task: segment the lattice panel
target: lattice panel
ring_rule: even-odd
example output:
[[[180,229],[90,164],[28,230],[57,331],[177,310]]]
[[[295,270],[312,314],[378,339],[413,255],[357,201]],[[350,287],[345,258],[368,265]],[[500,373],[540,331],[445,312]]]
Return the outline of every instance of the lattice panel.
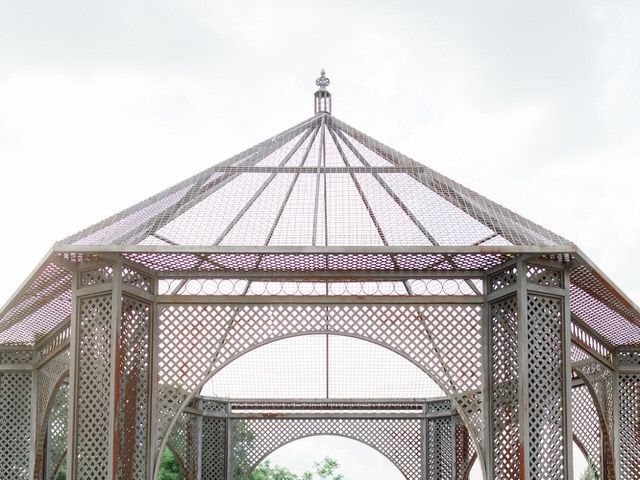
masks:
[[[191,414],[182,413],[180,414],[169,438],[167,445],[179,460],[181,469],[186,480],[198,480],[197,472],[200,468],[199,453],[201,440],[203,436],[203,432],[200,425],[201,419]]]
[[[489,277],[489,287],[492,292],[500,290],[516,284],[517,278],[517,269],[515,265],[514,265],[500,271],[494,274]]]
[[[122,283],[141,290],[148,292],[153,292],[153,278],[149,275],[142,272],[129,266],[125,265],[122,269]]]
[[[18,373],[0,372],[0,479],[27,480],[29,475],[29,470],[31,439],[31,407],[32,373]]]
[[[602,442],[604,464],[603,468],[607,474],[606,478],[611,479],[615,478],[614,469],[613,444],[614,421],[613,372],[597,360],[585,353],[585,358],[573,364],[573,369],[589,386],[588,390],[598,413],[599,427],[600,434],[602,437]],[[574,346],[572,350],[578,349]]]
[[[619,379],[620,411],[620,476],[621,480],[640,480],[640,373],[638,374],[620,374]]]
[[[520,478],[519,442],[518,395],[517,381],[518,370],[517,299],[515,295],[494,302],[491,306],[491,326],[492,324],[490,379],[493,387],[492,394],[494,442],[493,440],[494,475],[496,479]]]
[[[407,480],[421,480],[421,420],[414,419],[252,419],[252,420],[232,420],[233,444],[233,480],[244,480],[253,469],[273,451],[295,440],[316,435],[334,435],[346,437],[359,441],[377,450],[388,458],[403,474]],[[451,443],[451,435],[449,435],[449,446]]]
[[[150,339],[151,333],[151,306],[145,302],[125,295],[122,302],[120,335],[119,340],[120,360],[119,369],[120,379],[118,407],[118,425],[117,466],[118,478],[145,478],[147,467],[147,433],[149,418]]]
[[[545,286],[562,288],[564,284],[563,280],[564,274],[562,270],[538,265],[528,264],[526,267],[526,271],[527,281],[533,284]]]
[[[47,434],[48,409],[52,408],[53,395],[60,395],[55,391],[58,386],[62,390],[61,382],[67,381],[67,373],[69,369],[69,350],[67,349],[57,355],[39,368],[36,376],[37,380],[36,419],[36,452],[35,467],[36,477],[40,474],[43,465],[44,443],[46,432]],[[65,383],[63,388],[67,388]]]
[[[172,418],[191,393],[201,389],[212,367],[214,371],[251,349],[272,341],[294,335],[319,333],[346,334],[381,344],[411,360],[441,385],[456,401],[461,414],[469,423],[470,432],[478,438],[482,429],[478,395],[481,386],[480,329],[481,307],[468,305],[426,306],[361,305],[339,306],[297,305],[252,305],[240,306],[218,305],[177,305],[162,309],[160,321],[160,381],[168,387],[162,389],[159,405],[159,434],[161,440],[166,433]],[[459,338],[466,338],[464,343],[459,342]]]
[[[163,308],[160,313],[159,356],[158,428],[158,445],[160,446],[173,418],[190,393],[195,392],[209,371],[216,357],[226,330],[235,314],[237,307],[231,306],[196,306],[177,305]]]
[[[531,479],[547,479],[551,478],[559,480],[566,478],[564,467],[564,457],[566,453],[564,447],[563,420],[564,411],[563,400],[564,376],[562,366],[563,311],[561,298],[529,294],[527,304],[527,340],[529,383],[529,463]]]
[[[111,373],[111,332],[112,310],[111,294],[79,299],[79,347],[77,381],[77,400],[76,451],[75,455],[76,469],[76,479],[81,480],[110,480],[107,466],[109,462],[109,437],[112,429],[109,422]]]
[[[618,353],[618,362],[620,366],[640,367],[640,350],[628,351],[622,351]]]
[[[0,364],[17,365],[30,365],[33,361],[33,351],[30,349],[12,349],[4,350],[0,349]]]
[[[209,418],[206,417],[202,419],[202,463],[201,480],[217,480],[226,478],[227,458],[227,422],[225,419]]]
[[[454,480],[467,480],[467,477],[475,457],[476,450],[473,444],[467,428],[457,417],[454,421],[454,451],[455,455],[454,468],[455,471]]]
[[[97,268],[82,270],[78,271],[78,288],[84,288],[94,286],[103,285],[109,283],[113,280],[114,270],[111,265],[104,265]]]
[[[439,419],[431,419],[426,421],[425,430],[426,437],[425,442],[426,455],[425,464],[426,479],[431,480],[452,479],[454,472],[454,455],[453,432],[452,418],[441,418]]]
[[[572,389],[572,425],[574,436],[581,449],[587,458],[601,475],[602,470],[601,460],[602,450],[602,440],[598,415],[593,399],[586,385],[576,387]],[[578,474],[582,472],[575,472]]]
[[[47,423],[46,459],[44,463],[45,467],[45,480],[56,480],[56,475],[62,464],[66,459],[67,447],[68,417],[68,409],[69,387],[67,383],[62,383],[56,393],[52,404]]]

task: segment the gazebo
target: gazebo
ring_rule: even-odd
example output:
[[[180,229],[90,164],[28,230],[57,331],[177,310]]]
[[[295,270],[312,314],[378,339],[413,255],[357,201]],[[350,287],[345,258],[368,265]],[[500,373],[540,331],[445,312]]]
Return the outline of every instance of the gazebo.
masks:
[[[604,480],[640,480],[640,310],[572,243],[362,133],[333,116],[324,71],[316,83],[313,117],[56,244],[0,312],[0,480],[52,480],[64,463],[69,480],[157,479],[162,451],[172,450],[187,480],[242,480],[272,451],[292,441],[314,435],[339,435],[363,442],[387,457],[408,480],[465,479],[477,457],[486,479],[571,480],[573,441]],[[549,190],[539,197],[553,208],[560,208]]]

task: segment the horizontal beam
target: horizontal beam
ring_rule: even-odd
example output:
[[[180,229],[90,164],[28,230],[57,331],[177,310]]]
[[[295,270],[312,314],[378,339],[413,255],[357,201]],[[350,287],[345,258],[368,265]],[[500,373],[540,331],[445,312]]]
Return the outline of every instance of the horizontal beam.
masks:
[[[245,279],[263,281],[336,281],[340,282],[351,281],[386,282],[419,279],[431,280],[452,279],[483,279],[485,272],[481,270],[416,270],[386,271],[372,270],[368,271],[356,270],[324,271],[308,272],[288,271],[284,272],[264,271],[239,272],[227,271],[192,271],[157,272],[158,279]]]
[[[293,254],[297,255],[310,254],[324,255],[333,254],[433,254],[521,254],[525,253],[548,254],[569,254],[577,252],[574,244],[561,245],[521,246],[517,245],[495,246],[436,246],[432,245],[420,246],[267,246],[228,246],[224,245],[212,246],[182,245],[81,245],[57,243],[52,250],[56,253],[92,253],[97,254],[105,252],[126,253],[183,253],[206,254],[252,254],[256,255],[273,254]]]
[[[417,412],[381,412],[377,411],[361,412],[341,412],[333,411],[311,412],[258,412],[236,413],[212,412],[205,412],[201,410],[188,407],[184,409],[184,412],[208,418],[238,419],[249,420],[298,419],[350,419],[354,420],[359,419],[367,420],[376,419],[394,419],[398,420],[407,419],[426,419],[449,418],[455,414],[451,411],[427,413]]]
[[[468,295],[416,296],[386,295],[367,296],[363,295],[329,295],[323,296],[285,295],[160,295],[156,299],[158,304],[261,304],[313,304],[330,305],[353,304],[436,304],[440,305],[455,304],[484,304],[485,296]]]
[[[302,399],[288,398],[225,398],[200,396],[199,399],[234,404],[293,404],[298,405],[329,404],[378,404],[382,405],[393,404],[410,404],[421,405],[440,402],[450,400],[446,397],[420,398],[306,398]]]

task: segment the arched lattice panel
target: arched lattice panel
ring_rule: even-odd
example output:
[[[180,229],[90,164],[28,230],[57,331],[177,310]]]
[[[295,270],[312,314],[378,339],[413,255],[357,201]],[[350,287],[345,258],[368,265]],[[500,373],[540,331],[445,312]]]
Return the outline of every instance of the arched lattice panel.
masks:
[[[473,463],[477,457],[476,450],[470,437],[468,430],[463,422],[461,422],[459,418],[455,418],[453,423],[455,443],[455,452],[454,450],[455,459],[453,463],[454,467],[454,480],[466,480]]]
[[[321,435],[331,435],[347,437],[361,442],[377,450],[389,459],[408,480],[421,480],[421,466],[422,445],[421,438],[422,427],[420,419],[251,419],[251,420],[232,420],[233,461],[232,472],[234,480],[244,480],[256,466],[270,454],[279,448],[298,439]]]
[[[159,378],[161,385],[158,407],[158,433],[161,446],[175,416],[193,394],[197,393],[211,376],[226,364],[250,350],[270,342],[296,335],[326,333],[352,336],[383,345],[410,360],[434,379],[455,402],[469,429],[471,435],[477,443],[482,429],[482,421],[477,394],[481,387],[481,344],[480,339],[481,309],[479,305],[281,305],[173,305],[162,308],[160,315]]]
[[[572,389],[572,424],[574,436],[577,443],[590,463],[598,473],[602,471],[601,459],[602,449],[602,441],[599,418],[593,399],[586,385],[582,385]]]
[[[43,461],[44,477],[36,477],[46,480],[55,480],[58,472],[66,457],[67,449],[69,385],[63,381],[57,390],[53,399],[47,421],[47,430]]]
[[[613,371],[574,345],[572,349],[573,369],[576,375],[584,382],[584,386],[573,389],[573,405],[572,418],[573,428],[576,439],[583,449],[587,457],[597,466],[601,476],[606,479],[615,479],[613,448],[614,414],[613,380],[614,376]],[[596,451],[594,432],[599,443]],[[579,415],[581,410],[585,415]]]
[[[34,479],[41,479],[45,451],[44,446],[45,436],[47,435],[49,419],[52,413],[59,389],[63,388],[68,388],[64,382],[68,381],[69,357],[69,350],[67,349],[48,361],[37,370],[36,379],[37,379],[36,422],[37,427],[36,434],[36,453],[34,475]]]

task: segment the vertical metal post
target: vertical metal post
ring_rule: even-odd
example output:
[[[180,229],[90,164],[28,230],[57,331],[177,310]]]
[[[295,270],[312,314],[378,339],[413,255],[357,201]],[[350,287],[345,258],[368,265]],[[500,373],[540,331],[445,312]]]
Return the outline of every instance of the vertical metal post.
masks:
[[[573,437],[572,414],[572,364],[571,355],[572,343],[571,320],[571,311],[569,287],[571,283],[569,268],[565,267],[563,270],[563,285],[565,292],[563,299],[562,314],[562,326],[563,330],[562,347],[562,366],[564,370],[563,401],[563,416],[564,446],[565,452],[564,461],[565,465],[566,479],[573,480]],[[604,458],[601,465],[605,465]]]
[[[484,427],[483,432],[483,450],[479,456],[479,460],[481,464],[484,478],[486,480],[493,480],[493,450],[492,446],[494,433],[493,432],[493,416],[495,413],[493,410],[493,384],[491,372],[492,356],[492,332],[491,309],[489,302],[485,302],[482,312],[481,338],[482,378],[482,405],[483,423]],[[489,293],[489,279],[486,275],[483,281],[483,291],[485,299]]]
[[[149,417],[147,441],[148,445],[147,457],[148,461],[147,475],[149,480],[153,480],[155,473],[155,467],[157,460],[157,455],[161,455],[162,452],[157,453],[157,417],[159,386],[159,346],[160,324],[160,312],[157,300],[157,296],[159,292],[159,283],[158,278],[153,276],[153,297],[151,321],[150,350],[150,376],[149,389],[150,393],[149,410]]]
[[[234,480],[233,463],[233,420],[228,417],[225,419],[226,427],[226,440],[225,444],[226,450],[226,469],[227,475],[226,480]],[[231,414],[231,403],[228,403],[226,411],[228,416]]]
[[[110,386],[109,411],[109,428],[108,449],[110,453],[107,466],[108,478],[115,478],[117,473],[117,462],[121,454],[118,450],[118,442],[116,438],[118,425],[117,419],[120,390],[120,340],[122,312],[122,259],[119,257],[113,264],[113,273],[111,297],[112,307],[111,332],[111,363]]]
[[[77,445],[76,440],[77,418],[76,414],[78,397],[77,392],[79,353],[78,355],[79,343],[79,298],[77,293],[78,289],[78,267],[74,264],[72,267],[72,303],[70,325],[70,347],[69,345],[70,356],[68,408],[68,419],[67,460],[66,458],[68,480],[76,480],[75,474],[76,468],[75,462]]]
[[[518,410],[519,438],[519,453],[521,469],[520,474],[522,479],[531,479],[530,471],[529,426],[529,378],[528,359],[529,355],[528,342],[528,322],[527,297],[527,287],[526,268],[521,256],[516,264],[517,276],[517,338],[518,360],[518,403],[520,407]]]
[[[620,416],[621,412],[620,403],[620,391],[619,387],[620,383],[620,378],[619,371],[615,370],[612,377],[613,401],[613,450],[615,479],[621,479],[620,450]],[[617,356],[616,358],[616,364],[617,362]]]
[[[422,407],[423,417],[421,420],[421,479],[426,480],[427,478],[427,457],[428,459],[427,450],[428,447],[427,442],[427,426],[426,422],[427,404],[425,403]]]

